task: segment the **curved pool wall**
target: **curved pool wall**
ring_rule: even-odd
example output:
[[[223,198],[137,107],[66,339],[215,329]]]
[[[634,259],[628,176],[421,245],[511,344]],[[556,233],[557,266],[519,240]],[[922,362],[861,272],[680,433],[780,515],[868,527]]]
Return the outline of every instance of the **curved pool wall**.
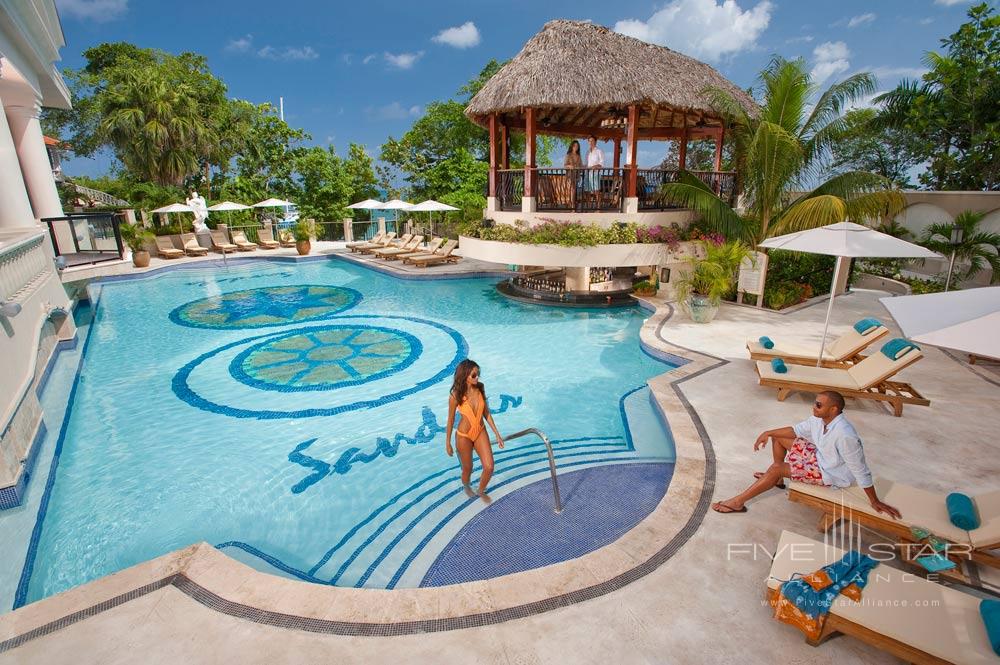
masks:
[[[20,579],[21,602],[34,600],[203,539],[263,570],[326,584],[386,587],[420,584],[427,569],[462,527],[482,511],[482,504],[451,495],[457,483],[457,461],[443,455],[444,403],[454,362],[468,352],[483,365],[488,394],[502,432],[538,425],[556,441],[557,457],[566,471],[620,463],[668,463],[673,453],[669,441],[647,456],[622,444],[631,438],[620,399],[669,367],[641,352],[638,341],[640,311],[556,311],[511,303],[494,292],[492,279],[403,281],[341,261],[327,260],[294,265],[264,261],[227,270],[188,269],[95,287],[97,324],[80,332],[86,340],[74,354],[63,354],[53,372],[52,394],[74,392],[64,428],[51,427],[32,489],[34,495],[18,514],[21,537],[30,523],[30,551]],[[346,324],[360,329],[392,329],[421,341],[420,350],[395,348],[409,364],[387,374],[359,364],[361,384],[300,392],[287,372],[268,375],[269,387],[254,386],[230,369],[238,356],[271,340]],[[306,284],[353,289],[362,295],[352,305],[304,322],[273,326],[230,316],[236,327],[196,327],[170,322],[170,313],[185,304],[235,291]],[[548,475],[542,447],[520,442],[497,454],[496,502]],[[9,557],[10,562],[24,558],[22,539]],[[0,593],[8,593],[11,581],[0,577]],[[49,466],[53,446],[62,448]],[[71,361],[83,359],[79,375]]]

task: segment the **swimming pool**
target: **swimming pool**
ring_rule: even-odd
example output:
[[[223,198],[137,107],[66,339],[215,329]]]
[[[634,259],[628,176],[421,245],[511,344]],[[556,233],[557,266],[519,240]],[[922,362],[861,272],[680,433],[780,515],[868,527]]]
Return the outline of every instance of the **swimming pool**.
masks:
[[[81,325],[81,348],[58,363],[51,383],[70,394],[69,416],[62,428],[49,423],[49,438],[62,437],[53,477],[36,469],[38,519],[19,590],[20,602],[30,602],[203,539],[260,570],[323,584],[390,588],[462,582],[453,565],[517,513],[542,502],[549,472],[543,445],[521,438],[497,453],[491,507],[461,492],[457,459],[443,454],[447,396],[455,364],[468,355],[480,363],[494,418],[503,433],[537,426],[553,440],[561,476],[569,490],[565,514],[563,540],[510,567],[509,561],[480,575],[499,574],[577,556],[616,537],[656,505],[672,472],[673,446],[651,404],[645,380],[671,368],[641,351],[637,333],[644,317],[639,309],[594,311],[547,308],[510,302],[494,292],[495,279],[404,280],[336,259],[295,263],[261,260],[224,269],[184,267],[154,276],[93,286],[92,323]],[[641,499],[622,516],[612,509],[608,529],[585,535],[589,509],[614,507],[614,492],[589,492],[587,482],[613,488],[613,483],[642,483]]]

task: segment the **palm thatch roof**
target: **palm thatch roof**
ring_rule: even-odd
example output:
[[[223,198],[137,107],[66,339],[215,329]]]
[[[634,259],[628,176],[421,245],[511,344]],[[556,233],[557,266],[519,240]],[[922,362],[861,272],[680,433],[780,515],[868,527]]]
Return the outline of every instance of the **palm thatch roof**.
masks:
[[[665,47],[654,45],[614,32],[606,27],[578,21],[555,20],[547,23],[524,47],[519,54],[497,72],[470,101],[465,113],[471,120],[485,126],[491,113],[500,114],[502,120],[516,122],[528,106],[539,110],[536,116],[542,121],[538,131],[545,133],[545,126],[597,127],[602,119],[637,103],[642,109],[639,128],[719,127],[722,116],[712,106],[705,89],[716,88],[729,92],[752,116],[757,114],[757,106],[751,97],[709,65]]]

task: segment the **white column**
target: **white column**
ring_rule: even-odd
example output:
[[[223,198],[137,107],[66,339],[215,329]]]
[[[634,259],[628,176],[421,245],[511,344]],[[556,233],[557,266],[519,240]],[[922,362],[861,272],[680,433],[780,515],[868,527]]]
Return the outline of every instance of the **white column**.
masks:
[[[38,105],[28,106],[8,106],[4,108],[32,208],[36,218],[56,217],[64,214],[54,180],[38,117],[41,109]]]
[[[22,227],[32,227],[36,224],[22,176],[14,141],[9,128],[5,114],[0,113],[0,229],[8,229]]]

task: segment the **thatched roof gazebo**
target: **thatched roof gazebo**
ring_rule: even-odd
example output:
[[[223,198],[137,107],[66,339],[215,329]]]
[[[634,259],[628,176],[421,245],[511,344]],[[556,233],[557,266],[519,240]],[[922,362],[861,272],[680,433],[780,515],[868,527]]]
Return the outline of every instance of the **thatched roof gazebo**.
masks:
[[[716,188],[723,188],[732,175],[720,172],[725,127],[722,115],[713,108],[706,90],[714,87],[730,93],[753,115],[758,111],[752,97],[706,64],[665,47],[653,45],[587,22],[557,20],[547,23],[512,60],[497,72],[470,101],[465,113],[473,121],[491,131],[490,197],[497,198],[499,185],[502,208],[513,203],[507,190],[520,176],[509,176],[509,131],[526,133],[526,165],[523,176],[523,208],[532,212],[538,195],[538,209],[581,209],[635,212],[655,203],[649,195],[661,184],[677,173],[638,170],[635,157],[637,140],[678,140],[680,167],[685,168],[687,140],[713,138],[716,142],[714,172],[704,172],[703,178]],[[535,138],[538,133],[561,136],[594,137],[615,143],[614,168],[601,175],[601,196],[592,197],[582,209],[579,195],[571,201],[560,200],[559,182],[548,188],[545,179],[559,169],[537,169],[535,163]],[[627,145],[625,169],[621,168],[621,142]],[[604,189],[617,190],[618,196],[604,197]],[[625,200],[620,199],[624,180]]]

